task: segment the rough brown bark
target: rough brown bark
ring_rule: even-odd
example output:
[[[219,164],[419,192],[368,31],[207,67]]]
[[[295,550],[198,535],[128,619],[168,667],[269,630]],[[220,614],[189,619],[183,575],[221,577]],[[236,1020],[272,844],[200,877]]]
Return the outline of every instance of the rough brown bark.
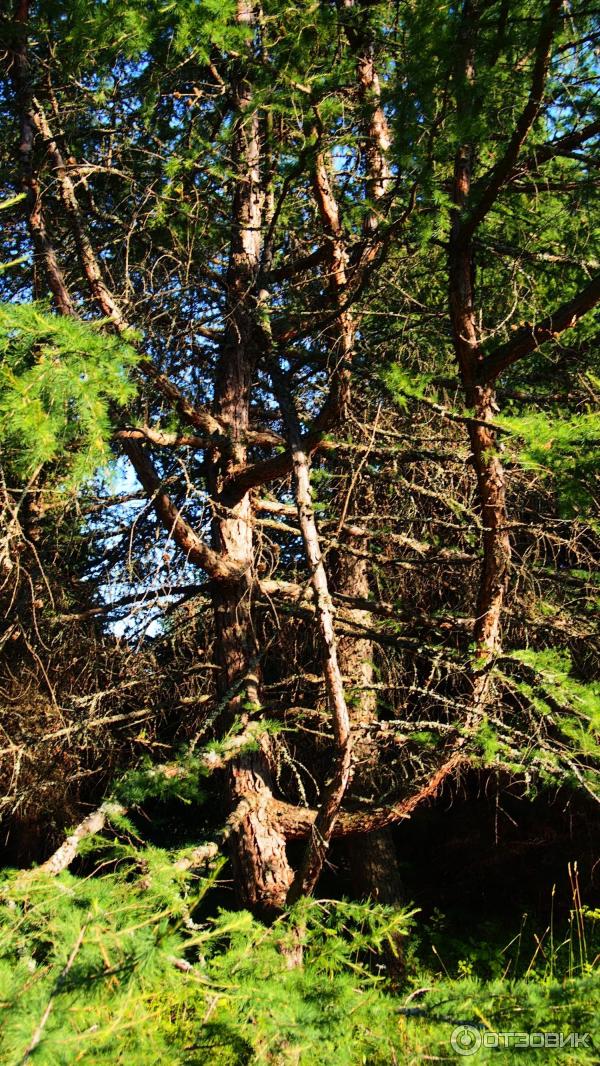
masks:
[[[349,16],[346,21],[346,34],[356,57],[356,68],[359,100],[365,111],[364,130],[364,148],[366,180],[366,193],[373,206],[367,217],[366,226],[367,233],[376,231],[379,220],[375,204],[384,197],[389,187],[391,175],[388,159],[388,152],[391,145],[391,136],[385,113],[381,104],[381,86],[375,62],[375,51],[373,38],[368,29],[368,4],[363,0],[341,0],[340,6]]]
[[[66,216],[69,220],[77,249],[79,261],[93,298],[107,318],[121,331],[126,327],[124,317],[113,295],[105,283],[97,257],[86,230],[85,224],[76,195],[75,187],[59,146],[40,103],[34,96],[32,99],[31,120],[38,134],[43,140],[48,154],[52,160],[57,181]]]
[[[359,627],[370,624],[370,614],[366,607],[369,596],[368,561],[367,555],[368,539],[366,531],[350,528],[344,533],[341,545],[330,553],[330,563],[332,590],[334,595],[348,598],[355,603],[364,601],[366,608],[352,607],[345,614]],[[351,716],[354,727],[371,723],[376,710],[376,696],[372,686],[374,677],[373,658],[373,644],[369,638],[352,639],[343,635],[338,638],[338,655],[350,700]],[[361,777],[360,751],[355,751],[356,775]],[[357,550],[357,554],[344,549],[346,545]]]
[[[20,136],[19,151],[21,170],[21,183],[26,196],[27,219],[37,262],[43,271],[60,313],[68,315],[73,314],[73,303],[53,246],[47,232],[39,179],[34,164],[34,148],[37,132],[27,49],[27,30],[29,14],[29,0],[17,0],[15,7],[15,22],[20,32],[20,39],[12,54],[11,74],[19,111]]]
[[[449,298],[453,340],[466,401],[475,416],[468,426],[481,510],[483,559],[478,592],[474,633],[477,655],[472,677],[473,695],[471,725],[477,722],[489,694],[489,664],[500,649],[502,611],[507,589],[511,557],[506,506],[506,476],[501,459],[502,446],[493,425],[497,409],[494,380],[505,369],[545,341],[575,324],[580,316],[600,301],[600,281],[596,277],[583,291],[536,326],[523,326],[512,340],[485,358],[480,343],[475,312],[473,235],[497,199],[502,189],[517,174],[519,154],[541,111],[550,63],[552,46],[562,4],[559,0],[550,0],[541,19],[534,55],[529,95],[504,151],[490,172],[474,187],[472,171],[474,152],[473,144],[461,144],[456,153],[453,186],[454,209],[449,246]],[[478,17],[478,0],[464,0],[457,51],[457,112],[466,121],[474,114],[475,48]],[[539,164],[553,155],[542,148],[536,155]]]
[[[236,889],[241,903],[267,919],[284,908],[293,877],[286,855],[286,838],[277,818],[269,782],[268,761],[268,750],[262,748],[257,752],[249,753],[232,763],[229,780],[231,798],[236,804],[228,823],[230,849]]]
[[[390,906],[396,906],[403,900],[404,891],[395,842],[390,828],[383,828],[360,838],[349,837],[345,843],[348,859],[351,865],[351,874],[354,892],[359,898],[368,899]]]
[[[507,528],[505,472],[499,454],[501,446],[492,426],[497,408],[493,387],[479,385],[479,372],[483,359],[476,322],[474,296],[474,259],[471,229],[465,220],[472,183],[473,147],[467,143],[458,147],[455,160],[453,187],[454,210],[449,245],[449,302],[453,341],[466,401],[474,416],[468,427],[476,476],[483,529],[482,538],[483,558],[478,591],[474,632],[476,660],[471,678],[472,704],[469,726],[478,720],[487,699],[489,684],[488,662],[500,648],[501,615],[507,586],[511,549]],[[468,1],[464,4],[459,51],[457,104],[460,113],[464,119],[472,112],[475,75],[474,62],[474,45],[477,17],[477,6]]]
[[[228,478],[246,465],[250,407],[250,388],[260,350],[261,336],[256,324],[256,285],[260,263],[265,196],[261,176],[261,132],[258,112],[254,109],[252,87],[241,59],[234,86],[235,118],[232,155],[236,176],[232,205],[230,256],[227,277],[227,327],[215,378],[214,412],[227,438],[208,453],[209,487],[213,503],[212,537],[214,550],[238,568],[239,580],[211,583],[217,642],[217,659],[221,667],[219,686],[227,704],[226,715],[230,722],[240,714],[243,719],[260,710],[260,667],[252,614],[252,592],[254,581],[254,553],[251,499],[248,491],[231,496],[226,489]],[[231,808],[235,811],[230,823],[230,844],[236,884],[242,903],[267,914],[283,906],[293,877],[285,853],[285,840],[270,815],[271,783],[267,742],[256,752],[244,755],[231,767],[228,778]],[[237,0],[237,23],[253,27],[256,19],[255,8],[244,0]]]
[[[314,131],[317,144],[313,175],[313,191],[329,248],[328,263],[328,276],[335,303],[339,309],[336,323],[335,346],[335,368],[328,397],[319,417],[319,423],[326,427],[343,418],[349,402],[350,384],[350,371],[354,350],[355,325],[352,312],[343,308],[348,279],[348,260],[338,206],[329,172],[327,156],[320,146],[321,132],[318,124]]]

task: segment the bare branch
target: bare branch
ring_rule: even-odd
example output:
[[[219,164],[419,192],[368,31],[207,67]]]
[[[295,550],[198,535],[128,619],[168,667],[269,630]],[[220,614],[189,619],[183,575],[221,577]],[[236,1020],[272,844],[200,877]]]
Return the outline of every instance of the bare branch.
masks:
[[[123,447],[135,470],[139,480],[144,488],[157,515],[169,535],[186,554],[189,561],[203,568],[213,580],[234,580],[241,576],[239,568],[222,557],[205,543],[195,532],[163,489],[161,481],[151,461],[144,450],[135,440],[123,440]]]
[[[345,698],[342,677],[338,662],[332,607],[311,497],[309,458],[303,449],[301,432],[296,411],[284,379],[278,370],[274,368],[272,375],[274,389],[281,409],[292,454],[294,473],[294,487],[299,521],[315,599],[315,612],[321,639],[324,675],[336,746],[335,761],[331,778],[323,792],[321,804],[302,863],[294,878],[288,897],[288,902],[294,902],[302,895],[312,893],[320,875],[329,842],[349,780],[351,763],[351,735],[350,720]]]
[[[551,49],[559,13],[563,5],[562,0],[550,0],[546,14],[542,22],[536,49],[530,93],[525,107],[518,120],[503,157],[496,164],[488,177],[482,196],[461,227],[463,239],[469,239],[493,205],[500,191],[511,175],[520,151],[540,112],[551,56]]]

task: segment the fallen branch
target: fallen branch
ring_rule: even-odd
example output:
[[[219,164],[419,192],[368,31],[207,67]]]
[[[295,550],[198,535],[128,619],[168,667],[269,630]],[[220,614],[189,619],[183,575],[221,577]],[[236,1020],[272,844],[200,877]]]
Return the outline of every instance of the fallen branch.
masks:
[[[112,817],[122,817],[128,813],[127,808],[116,800],[108,799],[95,810],[86,816],[53,854],[39,867],[29,870],[23,871],[23,876],[30,876],[42,872],[55,877],[69,867],[77,856],[80,843],[87,838],[101,832]],[[241,750],[251,744],[256,743],[259,736],[264,730],[260,723],[256,723],[243,733],[228,739],[225,743],[221,752],[208,751],[199,758],[200,764],[209,771],[223,768],[238,755]],[[189,857],[180,860],[175,864],[177,869],[192,869],[206,864],[208,860],[214,858],[220,849],[215,843],[208,843],[197,848]],[[175,764],[160,764],[150,769],[149,774],[159,775],[167,779],[175,779],[186,775],[186,768]]]
[[[126,814],[126,808],[115,802],[107,801],[85,818],[57,850],[40,867],[28,872],[30,875],[39,871],[55,876],[67,869],[77,856],[79,846],[83,840],[102,831],[112,816],[121,816]]]
[[[48,741],[68,736],[74,732],[78,732],[100,727],[102,725],[109,725],[132,720],[139,724],[140,720],[148,717],[153,713],[147,707],[133,712],[101,717],[74,724],[41,736],[35,739],[35,743],[39,745]],[[0,749],[0,757],[11,753],[16,750],[25,751],[24,746],[14,745]]]

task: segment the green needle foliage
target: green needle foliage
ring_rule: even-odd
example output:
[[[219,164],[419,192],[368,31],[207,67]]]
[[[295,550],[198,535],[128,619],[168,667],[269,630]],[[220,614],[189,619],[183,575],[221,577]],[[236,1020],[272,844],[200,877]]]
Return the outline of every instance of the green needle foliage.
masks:
[[[214,881],[176,868],[181,855],[122,843],[99,849],[100,876],[79,878],[63,873],[56,882],[43,875],[8,875],[2,889],[0,992],[3,1020],[0,1042],[2,1062],[19,1062],[48,1006],[52,1006],[35,1059],[40,1062],[228,1063],[297,1061],[312,1063],[390,1062],[397,1040],[394,1002],[368,967],[369,958],[411,927],[411,914],[375,906],[308,902],[268,930],[245,912],[222,912],[200,923],[191,917]],[[305,948],[304,968],[290,968],[289,956],[300,936]]]
[[[111,431],[110,406],[123,406],[134,397],[135,389],[129,374],[139,358],[131,346],[105,332],[101,323],[90,323],[49,313],[42,304],[0,304],[0,440],[21,476],[29,477],[44,464],[54,463],[61,478],[76,485],[109,460]]]
[[[504,415],[499,418],[499,424],[514,433],[517,439],[516,460],[526,468],[551,483],[556,494],[560,515],[568,518],[584,514],[595,527],[597,522],[590,515],[597,492],[600,473],[600,416],[595,412],[580,412],[570,416],[560,411],[541,411],[529,410],[516,415]]]
[[[44,1066],[68,1063],[201,1064],[299,1064],[303,1066],[383,1066],[395,1062],[425,1063],[435,1054],[452,1062],[449,1040],[454,1027],[465,1022],[483,1031],[590,1033],[591,1047],[562,1053],[560,1062],[590,1064],[594,1061],[594,1042],[599,1040],[600,975],[593,968],[590,951],[562,973],[530,965],[522,978],[482,980],[476,976],[478,960],[459,962],[456,977],[436,975],[409,960],[405,995],[401,998],[388,989],[377,962],[412,929],[415,913],[374,904],[306,900],[267,929],[247,912],[217,910],[210,900],[218,891],[219,863],[208,877],[177,866],[187,853],[134,844],[121,826],[119,842],[88,841],[85,863],[97,872],[92,876],[5,873],[0,896],[0,1052],[3,1063],[18,1066],[32,1049],[32,1061]],[[303,966],[289,965],[302,944]],[[528,1061],[543,1061],[543,1051],[530,1051]],[[506,1061],[520,1061],[518,1051],[505,1051]],[[491,1051],[476,1061],[497,1061]]]

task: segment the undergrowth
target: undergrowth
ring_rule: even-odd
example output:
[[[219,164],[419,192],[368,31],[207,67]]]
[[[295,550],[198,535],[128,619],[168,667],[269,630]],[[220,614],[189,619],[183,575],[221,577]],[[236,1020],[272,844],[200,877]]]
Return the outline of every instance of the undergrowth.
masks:
[[[55,879],[41,871],[5,871],[0,898],[0,1061],[8,1066],[33,1062],[45,1066],[68,1063],[193,1064],[236,1066],[247,1063],[341,1066],[464,1061],[450,1043],[457,1026],[470,1025],[475,1033],[516,1031],[590,1034],[583,1047],[555,1049],[502,1050],[501,1061],[540,1061],[553,1053],[562,1062],[594,1063],[600,1040],[600,979],[595,956],[600,913],[584,909],[578,897],[576,871],[572,870],[573,910],[565,936],[560,936],[552,921],[531,952],[520,933],[501,951],[472,939],[457,945],[438,923],[424,923],[414,911],[346,901],[306,900],[267,928],[245,911],[221,910],[217,905],[225,875],[223,860],[211,858],[211,868],[195,869],[193,850],[170,851],[140,842],[133,827],[121,820],[112,839],[88,840],[78,873],[65,872]],[[385,960],[404,939],[404,976],[400,988],[387,981]],[[470,1057],[472,1062],[499,1061],[497,1052],[483,1047]],[[303,966],[292,965],[302,943]]]

